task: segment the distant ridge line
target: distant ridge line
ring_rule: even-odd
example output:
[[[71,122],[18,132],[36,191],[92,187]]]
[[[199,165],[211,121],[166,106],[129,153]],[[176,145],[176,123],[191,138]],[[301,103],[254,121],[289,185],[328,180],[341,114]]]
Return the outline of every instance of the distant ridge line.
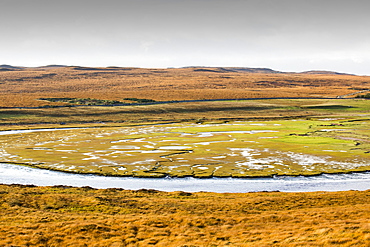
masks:
[[[287,72],[279,71],[268,68],[261,68],[239,67],[219,67],[197,66],[188,66],[184,67],[176,68],[170,67],[165,69],[171,70],[182,69],[192,69],[196,72],[203,72],[226,73],[234,72],[249,73],[253,73],[276,74],[304,74],[327,75],[354,75],[356,74],[342,73],[333,71],[319,70],[314,70],[299,72]],[[1,64],[0,67],[0,71],[26,70],[33,69],[50,69],[67,68],[71,68],[77,70],[110,70],[131,69],[135,68],[136,69],[155,69],[153,68],[127,67],[110,66],[104,67],[92,67],[78,66],[56,65],[57,64],[43,66],[33,67],[14,66],[5,64]]]

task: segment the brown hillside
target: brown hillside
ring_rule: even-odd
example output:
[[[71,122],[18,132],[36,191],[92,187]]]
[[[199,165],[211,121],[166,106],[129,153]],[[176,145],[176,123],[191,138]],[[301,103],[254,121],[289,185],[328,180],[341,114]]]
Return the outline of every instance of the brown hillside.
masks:
[[[115,67],[101,68],[49,66],[37,68],[31,68],[16,70],[0,70],[0,107],[29,106],[35,106],[59,104],[64,103],[53,103],[36,100],[43,97],[58,97],[91,98],[111,100],[121,100],[125,98],[139,98],[152,99],[158,101],[171,100],[212,99],[235,98],[284,97],[334,97],[354,92],[358,90],[370,88],[370,77],[347,75],[324,74],[266,73],[252,73],[246,70],[231,68],[194,68],[160,69],[124,68]]]

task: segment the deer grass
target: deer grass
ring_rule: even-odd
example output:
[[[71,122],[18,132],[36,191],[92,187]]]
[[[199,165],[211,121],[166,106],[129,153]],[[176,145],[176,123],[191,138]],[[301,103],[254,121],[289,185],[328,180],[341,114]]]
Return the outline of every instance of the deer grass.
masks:
[[[201,192],[195,193],[179,192],[163,192],[151,190],[132,191],[117,189],[93,189],[88,187],[76,188],[63,186],[45,187],[36,187],[16,185],[0,185],[0,228],[1,234],[0,245],[5,246],[144,246],[152,245],[163,246],[328,246],[336,245],[345,246],[366,246],[370,245],[369,210],[370,195],[368,191],[295,193],[270,192],[260,193],[225,193],[221,194]]]

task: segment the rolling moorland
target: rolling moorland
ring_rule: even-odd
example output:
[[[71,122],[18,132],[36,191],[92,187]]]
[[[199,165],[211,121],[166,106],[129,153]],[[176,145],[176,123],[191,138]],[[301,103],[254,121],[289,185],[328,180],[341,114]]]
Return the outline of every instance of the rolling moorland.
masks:
[[[156,162],[138,171],[126,166],[129,172],[120,175],[137,176],[193,176],[197,177],[232,176],[238,177],[282,175],[316,175],[323,172],[338,173],[370,170],[366,165],[349,169],[321,164],[310,170],[302,170],[300,164],[289,161],[271,168],[272,164],[256,164],[252,167],[235,170],[232,164],[216,171],[207,152],[211,152],[213,160],[221,151],[217,145],[204,148],[206,142],[233,141],[235,151],[247,143],[256,143],[249,155],[265,158],[283,152],[290,154],[291,150],[306,155],[328,155],[329,150],[334,161],[345,163],[354,156],[368,165],[370,148],[369,117],[370,107],[366,98],[352,98],[366,94],[370,86],[370,77],[319,71],[296,73],[285,73],[267,69],[190,67],[177,69],[152,69],[112,67],[104,68],[92,68],[72,66],[49,66],[34,68],[4,66],[0,67],[0,130],[59,128],[87,128],[69,135],[81,143],[92,135],[97,136],[96,147],[107,150],[107,143],[123,141],[113,138],[117,130],[143,130],[162,125],[176,127],[164,136],[159,131],[154,137],[145,133],[135,133],[125,147],[119,147],[121,152],[133,152],[138,142],[145,143],[138,148],[144,151],[136,157],[131,155],[132,162],[146,153],[164,151],[163,157],[149,157]],[[52,187],[39,187],[15,185],[0,185],[0,246],[257,246],[368,246],[370,242],[369,191],[294,193],[268,192],[237,194],[162,192],[149,190],[131,191],[116,189],[98,190],[90,188]],[[40,133],[22,134],[0,137],[1,161],[55,170],[55,159],[65,160],[57,170],[108,175],[119,175],[114,167],[90,167],[84,164],[76,168],[76,161],[81,157],[73,153],[59,157],[55,155],[61,148],[58,142],[66,133],[44,135]],[[195,165],[189,170],[167,170],[175,163],[180,164],[184,159],[190,162],[200,158],[209,162]],[[184,133],[188,135],[212,133],[212,137],[177,138],[175,133]],[[267,125],[279,134],[261,133],[252,136],[249,131],[264,130]],[[193,147],[195,142],[201,143],[197,150],[171,150],[175,146]],[[156,146],[163,140],[173,142],[168,149]],[[123,162],[112,153],[106,153],[114,163]],[[53,152],[54,158],[48,166],[45,154]],[[238,161],[234,152],[226,160]],[[267,148],[275,152],[265,153],[255,151]],[[86,153],[90,145],[85,145],[80,153]],[[228,135],[221,134],[227,130],[237,131]],[[187,156],[191,151],[197,156]],[[162,160],[167,154],[171,159]],[[7,157],[4,152],[14,154]]]
[[[368,77],[339,74],[332,72],[285,73],[264,69],[230,68],[190,68],[166,69],[118,68],[120,67],[98,68],[47,66],[36,68],[3,67],[0,71],[0,107],[27,107],[47,105],[63,105],[63,103],[39,101],[38,98],[60,98],[64,97],[77,98],[90,98],[106,100],[116,100],[120,101],[125,98],[151,99],[156,101],[214,99],[268,98],[273,97],[334,97],[351,93],[364,89],[369,89],[370,78]]]

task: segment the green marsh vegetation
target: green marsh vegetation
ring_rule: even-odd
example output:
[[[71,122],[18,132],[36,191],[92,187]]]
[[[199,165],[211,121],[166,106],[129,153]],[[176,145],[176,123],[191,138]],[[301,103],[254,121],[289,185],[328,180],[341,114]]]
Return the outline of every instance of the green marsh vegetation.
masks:
[[[368,94],[358,95],[356,95],[356,98],[366,98],[366,99],[370,98],[370,93],[366,93]]]
[[[80,173],[88,173],[117,176],[162,177],[167,176],[178,177],[191,176],[203,178],[212,177],[261,177],[277,175],[317,175],[323,173],[341,173],[370,170],[369,159],[370,137],[368,113],[370,108],[366,100],[282,100],[271,100],[212,102],[142,106],[112,107],[108,109],[103,107],[63,108],[57,111],[40,109],[20,110],[19,116],[34,114],[34,118],[29,118],[30,123],[43,119],[49,121],[50,125],[35,125],[31,128],[57,127],[51,123],[67,121],[64,127],[80,127],[73,129],[8,135],[0,136],[1,154],[1,161],[23,164],[41,168]],[[17,122],[17,117],[6,120]],[[25,127],[19,125],[11,129]]]

